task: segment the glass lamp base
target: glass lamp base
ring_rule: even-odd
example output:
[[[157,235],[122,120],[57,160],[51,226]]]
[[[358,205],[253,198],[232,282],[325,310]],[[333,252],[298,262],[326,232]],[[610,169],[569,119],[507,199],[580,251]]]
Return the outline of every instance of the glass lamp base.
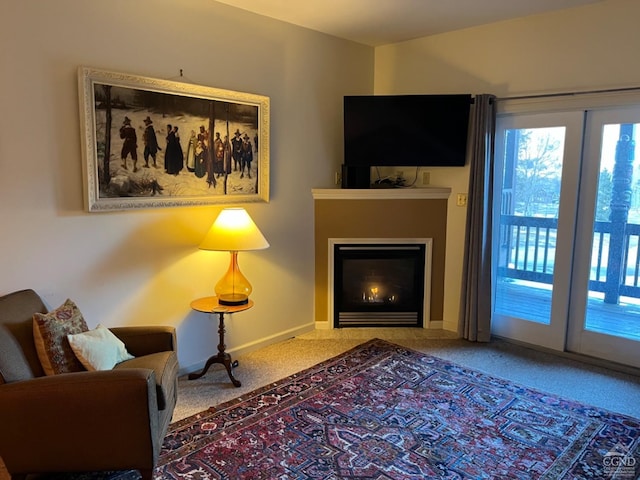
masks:
[[[244,305],[248,303],[248,296],[244,294],[234,293],[229,294],[222,294],[218,296],[218,302],[220,305],[235,306],[240,305]]]
[[[223,277],[219,280],[214,289],[217,296],[219,304],[229,306],[240,305],[244,305],[248,303],[248,298],[252,291],[252,287],[248,280],[242,273],[239,268],[237,260],[237,252],[232,250],[230,257],[230,263],[227,271]]]

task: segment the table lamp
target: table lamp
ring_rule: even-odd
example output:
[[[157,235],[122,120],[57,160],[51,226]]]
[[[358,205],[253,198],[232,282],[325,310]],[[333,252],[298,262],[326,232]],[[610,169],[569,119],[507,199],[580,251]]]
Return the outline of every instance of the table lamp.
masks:
[[[220,213],[212,225],[199,247],[204,250],[223,251],[230,251],[230,264],[228,270],[215,286],[215,291],[219,304],[231,306],[248,304],[248,298],[252,291],[252,286],[239,269],[237,257],[239,251],[258,250],[268,248],[269,244],[244,208],[225,208]]]

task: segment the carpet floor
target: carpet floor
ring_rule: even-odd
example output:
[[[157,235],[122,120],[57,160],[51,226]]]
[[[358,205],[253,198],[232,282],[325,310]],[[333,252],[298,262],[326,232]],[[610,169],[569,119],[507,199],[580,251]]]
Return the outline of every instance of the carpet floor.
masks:
[[[640,420],[551,395],[382,340],[371,340],[345,353],[209,410],[174,423],[167,435],[157,470],[158,479],[232,479],[236,480],[305,479],[331,480],[344,479],[408,480],[428,479],[545,479],[636,478],[635,458],[640,458]]]
[[[432,355],[537,389],[620,413],[640,418],[640,376],[615,370],[559,355],[536,350],[497,339],[489,343],[474,343],[459,339],[452,332],[405,328],[347,328],[328,330],[318,330],[268,346],[239,357],[239,366],[234,372],[234,376],[243,383],[238,389],[230,383],[226,370],[221,365],[214,365],[206,375],[196,380],[187,380],[186,376],[179,379],[179,400],[173,416],[176,421],[207,409],[321,362],[374,338],[380,338],[428,354]]]
[[[355,328],[335,330],[317,330],[252,352],[237,358],[240,363],[234,374],[243,384],[237,389],[231,385],[225,369],[215,364],[205,376],[197,380],[187,380],[186,376],[179,379],[179,398],[173,419],[175,423],[204,411],[317,364],[376,337],[425,353],[437,356],[483,372],[540,390],[612,411],[640,418],[640,377],[632,373],[624,373],[605,367],[597,366],[577,360],[526,348],[499,340],[486,344],[471,343],[457,339],[447,332],[418,329]],[[0,461],[0,480],[9,479]],[[47,480],[52,479],[79,478],[66,476],[47,476]],[[120,480],[129,480],[130,476],[120,476]],[[92,480],[109,477],[92,476]]]

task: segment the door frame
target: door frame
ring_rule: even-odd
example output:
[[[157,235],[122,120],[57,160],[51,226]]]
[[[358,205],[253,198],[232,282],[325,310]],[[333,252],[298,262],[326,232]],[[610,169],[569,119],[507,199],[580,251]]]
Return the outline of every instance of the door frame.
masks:
[[[562,112],[504,115],[499,118],[496,129],[496,152],[495,161],[494,192],[502,191],[504,159],[504,132],[509,129],[541,128],[564,126],[565,130],[562,171],[554,268],[554,278],[549,325],[495,313],[495,292],[493,292],[492,311],[492,334],[527,343],[531,343],[562,352],[566,346],[569,288],[572,271],[573,233],[575,229],[578,194],[578,175],[582,153],[584,113],[579,111]],[[493,219],[499,219],[501,207],[499,200],[493,203]],[[494,222],[493,238],[498,239],[499,222]],[[492,262],[492,278],[497,279],[496,262]],[[493,250],[495,259],[498,244],[494,240]],[[567,263],[560,262],[556,259],[570,259]]]
[[[594,216],[597,199],[602,150],[602,127],[607,124],[620,124],[629,123],[640,124],[640,102],[639,104],[593,110],[586,116],[585,131],[584,165],[582,169],[580,182],[581,194],[580,201],[581,207],[578,212],[576,228],[576,245],[573,262],[575,266],[571,281],[574,287],[571,293],[566,350],[573,352],[640,368],[640,342],[621,337],[588,330],[585,326],[587,309],[589,275],[591,266],[591,256],[593,240]],[[583,259],[590,259],[586,263]]]

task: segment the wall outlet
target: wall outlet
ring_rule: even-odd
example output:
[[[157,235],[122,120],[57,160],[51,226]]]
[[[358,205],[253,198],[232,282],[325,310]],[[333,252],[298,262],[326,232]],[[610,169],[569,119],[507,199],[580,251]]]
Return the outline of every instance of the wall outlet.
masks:
[[[340,172],[336,171],[335,174],[335,180],[334,178],[335,185],[341,185],[342,183],[342,176]]]
[[[422,185],[429,185],[430,183],[430,172],[422,172]]]
[[[456,205],[462,207],[463,207],[467,205],[467,194],[465,193],[459,193],[457,194]]]
[[[399,178],[404,178],[404,172],[400,170],[399,170],[397,171],[396,172],[396,177]]]

